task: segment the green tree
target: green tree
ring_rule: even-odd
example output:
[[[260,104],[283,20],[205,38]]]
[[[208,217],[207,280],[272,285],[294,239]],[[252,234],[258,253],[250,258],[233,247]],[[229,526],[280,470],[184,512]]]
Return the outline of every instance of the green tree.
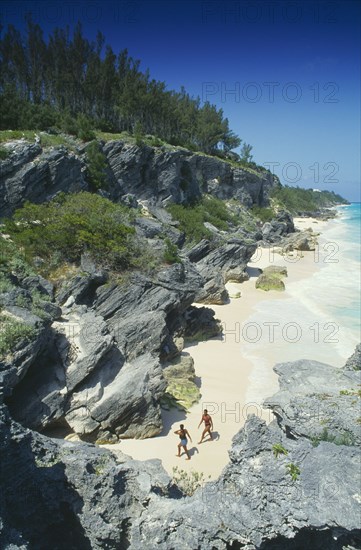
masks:
[[[107,163],[106,158],[99,145],[96,141],[92,141],[86,148],[86,162],[87,166],[88,176],[92,190],[96,191],[100,189],[107,189],[107,178],[106,174],[107,170]]]
[[[250,144],[244,143],[241,149],[241,153],[240,157],[241,161],[246,162],[248,163],[252,161],[253,157],[253,156],[251,153],[251,152],[253,148]]]

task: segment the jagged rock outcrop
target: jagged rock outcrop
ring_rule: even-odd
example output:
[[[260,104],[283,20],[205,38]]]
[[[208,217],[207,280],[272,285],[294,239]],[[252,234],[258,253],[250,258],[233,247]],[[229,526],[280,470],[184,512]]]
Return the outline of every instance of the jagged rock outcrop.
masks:
[[[228,293],[225,287],[226,282],[232,280],[237,282],[241,282],[248,279],[248,275],[246,271],[247,264],[254,253],[257,247],[256,243],[247,243],[245,240],[234,237],[229,239],[225,244],[216,247],[204,239],[188,252],[188,258],[195,266],[205,281],[203,288],[200,289],[196,296],[196,301],[200,303],[211,304],[225,304],[228,300]]]
[[[357,371],[361,371],[361,344],[357,344],[355,351],[352,356],[348,359],[344,367],[345,370]]]
[[[114,191],[117,197],[133,192],[140,200],[146,200],[160,204],[191,202],[199,198],[204,191],[222,199],[236,198],[248,207],[255,203],[261,206],[268,204],[268,195],[271,188],[274,184],[274,176],[268,171],[257,172],[253,170],[236,168],[229,163],[217,158],[190,152],[184,149],[171,150],[164,148],[155,148],[147,146],[140,147],[119,141],[113,141],[105,144],[102,149],[106,156],[115,182]]]
[[[282,250],[286,253],[294,250],[305,251],[315,251],[318,242],[317,238],[319,234],[312,231],[312,229],[306,229],[306,230],[288,235],[281,241]]]
[[[84,438],[90,440],[113,440],[119,437],[145,438],[156,435],[162,428],[160,401],[167,384],[163,376],[160,362],[180,354],[174,338],[186,324],[183,317],[203,282],[201,277],[190,263],[176,264],[159,272],[152,280],[143,276],[134,276],[133,281],[124,288],[114,283],[105,283],[103,273],[98,271],[89,258],[83,257],[82,262],[83,274],[66,282],[65,289],[58,289],[58,298],[63,305],[61,318],[54,322],[47,336],[46,344],[30,352],[26,371],[8,399],[10,410],[14,417],[28,427],[39,430],[60,425],[66,426]]]
[[[263,240],[269,243],[274,243],[279,242],[281,238],[291,233],[295,233],[295,229],[292,217],[288,212],[284,211],[280,211],[275,218],[270,222],[266,222],[261,228]]]
[[[5,408],[0,406],[1,487],[0,496],[0,547],[5,548],[51,548],[61,550],[72,548],[82,549],[127,548],[130,543],[127,532],[133,518],[140,516],[152,499],[159,500],[161,495],[178,496],[180,492],[172,488],[169,478],[157,460],[140,463],[130,460],[118,451],[117,458],[110,452],[85,443],[72,443],[50,439],[25,429],[11,420]]]
[[[4,145],[10,153],[8,158],[0,162],[0,217],[9,216],[27,200],[32,202],[39,203],[47,201],[60,191],[73,193],[89,189],[83,177],[84,163],[77,155],[63,147],[43,151],[38,144],[31,144],[20,141],[8,143]]]
[[[236,168],[221,159],[191,152],[185,149],[158,148],[145,145],[139,146],[121,141],[112,141],[105,143],[99,143],[107,164],[107,196],[116,201],[123,200],[134,205],[134,201],[145,201],[152,205],[165,206],[171,202],[179,203],[192,202],[200,198],[202,193],[207,192],[221,199],[237,198],[246,206],[258,205],[263,206],[267,205],[269,192],[276,180],[270,172]],[[73,192],[91,189],[87,180],[85,147],[79,147],[76,154],[62,146],[43,150],[39,144],[33,144],[19,140],[4,145],[9,152],[9,158],[0,162],[0,217],[8,216],[26,200],[39,203],[48,200],[60,191]]]
[[[172,482],[157,459],[144,462],[131,460],[119,451],[113,452],[84,443],[73,443],[47,438],[24,428],[12,420],[4,406],[0,405],[1,480],[0,503],[1,528],[0,543],[3,548],[81,548],[96,549],[107,548],[152,549],[168,550],[182,546],[185,550],[232,549],[261,550],[313,548],[320,550],[339,550],[361,548],[361,493],[358,482],[361,455],[359,446],[341,445],[322,441],[316,446],[305,436],[292,437],[275,421],[268,424],[252,414],[234,438],[230,453],[230,462],[216,481],[203,484],[192,497],[185,497]],[[310,372],[311,362],[297,361],[287,369],[279,365],[281,388],[289,385],[287,381],[291,368],[299,375],[293,377],[294,391],[284,396],[283,402],[292,408],[299,382],[301,392],[311,385],[311,379],[303,383],[305,372]],[[348,376],[344,369],[337,369],[312,361],[314,402],[323,392],[323,384],[336,385],[340,376]],[[275,411],[279,419],[279,411],[277,403]]]
[[[304,360],[276,365],[274,369],[279,377],[280,391],[265,401],[264,405],[274,412],[280,425],[286,432],[294,437],[308,437],[316,442],[323,439],[327,441],[357,445],[361,445],[361,425],[360,404],[361,370],[354,370],[350,365],[357,365],[359,348],[342,369],[314,361]]]

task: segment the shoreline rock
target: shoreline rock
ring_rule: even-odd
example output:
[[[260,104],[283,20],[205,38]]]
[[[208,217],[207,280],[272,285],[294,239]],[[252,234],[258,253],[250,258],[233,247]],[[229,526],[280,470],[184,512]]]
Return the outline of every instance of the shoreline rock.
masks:
[[[323,550],[342,550],[361,547],[360,507],[361,495],[356,484],[361,456],[360,446],[339,445],[325,440],[314,446],[308,437],[297,433],[297,439],[275,420],[268,425],[255,415],[249,416],[244,426],[233,439],[229,463],[216,481],[206,483],[190,497],[185,496],[164,471],[159,460],[134,461],[119,451],[115,453],[89,444],[51,439],[24,428],[12,419],[4,405],[0,404],[0,438],[2,453],[2,472],[0,500],[1,531],[0,540],[3,547],[21,548],[57,548],[60,538],[64,547],[100,549],[105,547],[153,550],[155,543],[160,550],[181,547],[190,550],[244,548],[249,550],[283,548],[294,550],[308,547]],[[267,403],[279,415],[280,400],[294,410],[298,384],[302,396],[312,386],[315,400],[324,390],[324,383],[335,388],[341,379],[353,385],[353,375],[359,377],[361,370],[338,369],[315,362],[299,361],[274,367],[280,376],[280,392]]]

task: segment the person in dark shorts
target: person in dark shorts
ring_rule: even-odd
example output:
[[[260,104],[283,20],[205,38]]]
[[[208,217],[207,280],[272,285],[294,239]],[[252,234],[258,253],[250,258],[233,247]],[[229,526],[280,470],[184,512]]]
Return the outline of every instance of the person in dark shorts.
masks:
[[[198,426],[198,429],[202,423],[203,421],[205,425],[202,435],[201,439],[198,444],[202,443],[203,439],[208,432],[209,435],[211,440],[213,440],[211,429],[213,430],[213,423],[212,418],[208,413],[207,409],[205,409],[202,416]]]
[[[187,448],[187,442],[188,444],[187,435],[192,443],[192,439],[188,431],[185,429],[183,424],[180,424],[180,429],[175,431],[174,433],[178,435],[179,435],[180,441],[178,445],[178,453],[176,456],[180,457],[181,448],[183,447],[184,450],[187,455],[187,459],[185,460],[190,460],[191,456],[190,458],[189,452]]]

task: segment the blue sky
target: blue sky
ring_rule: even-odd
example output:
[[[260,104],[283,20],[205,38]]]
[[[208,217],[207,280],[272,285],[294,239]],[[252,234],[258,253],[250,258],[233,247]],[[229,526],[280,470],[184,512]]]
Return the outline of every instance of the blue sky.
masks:
[[[182,84],[192,95],[207,99],[223,109],[232,129],[245,141],[253,145],[254,161],[263,164],[268,163],[284,184],[333,190],[353,201],[360,200],[360,3],[352,0],[337,2],[322,0],[308,2],[281,0],[179,0],[61,1],[56,0],[40,1],[11,0],[0,4],[3,25],[9,22],[20,28],[24,27],[23,17],[29,10],[45,31],[68,25],[72,28],[78,19],[82,22],[84,34],[92,40],[100,29],[115,51],[128,47],[130,55],[141,60],[143,69],[149,68],[152,77],[166,82],[169,89],[179,89]]]

